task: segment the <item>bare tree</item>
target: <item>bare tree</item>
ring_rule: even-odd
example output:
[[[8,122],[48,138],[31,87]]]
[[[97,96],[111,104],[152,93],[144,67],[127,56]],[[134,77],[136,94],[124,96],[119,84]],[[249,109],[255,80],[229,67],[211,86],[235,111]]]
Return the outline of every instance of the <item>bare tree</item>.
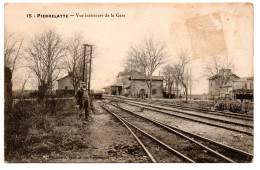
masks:
[[[188,72],[185,72],[187,64],[191,61],[190,54],[188,51],[182,51],[178,56],[178,61],[175,65],[174,63],[174,77],[176,81],[180,83],[183,87],[185,91],[186,102],[188,102],[188,87],[189,79]]]
[[[144,76],[146,80],[147,85],[149,89],[149,94],[150,92],[149,98],[152,98],[152,78],[153,74],[158,68],[160,66],[165,63],[166,57],[166,50],[165,45],[158,41],[155,41],[151,38],[147,39],[145,39],[143,43],[141,45],[133,46],[131,48],[128,54],[128,56],[126,60],[128,66],[132,66],[127,68],[131,71],[135,70],[135,72],[140,74]]]
[[[7,31],[5,27],[4,34],[4,62],[6,67],[10,68],[12,73],[13,73],[16,68],[17,68],[17,64],[21,55],[21,51],[24,40],[22,38],[14,39],[14,38],[13,34]]]
[[[71,82],[73,86],[75,93],[79,86],[81,78],[82,80],[83,78],[83,69],[84,59],[83,57],[84,53],[84,49],[83,44],[85,44],[85,42],[82,34],[80,33],[76,33],[71,37],[70,37],[68,41],[66,46],[67,48],[67,54],[65,58],[64,56],[63,63],[63,69],[67,70],[71,78]],[[90,62],[90,48],[86,48],[85,65],[85,73],[84,71],[85,76],[89,76],[89,70],[87,66],[89,66]],[[96,55],[96,46],[92,44],[94,43],[88,43],[92,45],[92,60]],[[92,68],[91,72],[93,72]]]
[[[227,56],[226,59],[228,60],[224,61],[221,61],[220,57],[214,56],[212,56],[209,61],[207,65],[204,69],[204,76],[208,78],[214,76],[214,78],[216,85],[219,89],[219,96],[221,92],[221,90],[226,83],[230,80],[232,72],[230,71],[233,70],[233,72],[236,68],[235,64],[234,64],[232,59],[229,60]]]
[[[30,79],[31,73],[28,74],[28,75],[24,80],[21,85],[21,88],[22,94],[25,89],[25,87],[29,79]]]
[[[128,56],[124,61],[124,71],[122,71],[126,74],[133,75],[140,75],[143,73],[139,72],[137,65],[135,65],[134,60],[133,61],[132,57]]]
[[[31,74],[31,72],[30,72],[21,83],[21,87],[20,98],[17,99],[22,100],[23,100],[25,96],[25,87],[27,83],[30,78]]]
[[[64,63],[64,69],[66,69],[71,78],[71,82],[74,88],[74,92],[76,92],[76,91],[79,86],[81,76],[82,78],[83,62],[83,36],[80,34],[74,34],[69,40],[67,44],[67,54],[63,61]]]
[[[60,63],[61,59],[65,56],[65,47],[60,35],[58,35],[55,31],[51,30],[42,33],[41,35],[37,36],[29,42],[29,45],[27,49],[26,49],[28,66],[37,77],[40,97],[42,98],[44,97],[47,90],[52,88],[53,82],[57,79],[61,69]]]
[[[13,100],[12,87],[12,83],[14,78],[13,74],[16,69],[17,69],[18,61],[21,55],[21,51],[23,43],[23,38],[14,38],[13,34],[7,31],[6,27],[4,30],[4,66],[5,64],[4,71],[4,87],[5,93],[4,91],[4,96],[5,102],[4,100],[5,106],[5,124],[6,126],[6,121],[10,116],[12,112],[12,104]]]
[[[163,66],[163,70],[162,74],[164,75],[166,82],[166,87],[168,87],[169,98],[171,97],[171,93],[174,80],[174,68],[172,64],[170,64],[166,65],[164,68]]]

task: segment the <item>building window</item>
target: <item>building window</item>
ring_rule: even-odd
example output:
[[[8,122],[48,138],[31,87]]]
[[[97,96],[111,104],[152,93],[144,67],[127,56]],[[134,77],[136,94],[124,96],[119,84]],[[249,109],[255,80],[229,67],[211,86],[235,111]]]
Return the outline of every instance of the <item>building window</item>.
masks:
[[[145,89],[140,89],[140,94],[145,94]]]
[[[245,85],[245,89],[247,89],[247,83],[243,84]]]
[[[252,83],[250,81],[250,89],[254,89],[252,87]]]
[[[156,89],[152,89],[152,95],[156,95],[157,91]]]

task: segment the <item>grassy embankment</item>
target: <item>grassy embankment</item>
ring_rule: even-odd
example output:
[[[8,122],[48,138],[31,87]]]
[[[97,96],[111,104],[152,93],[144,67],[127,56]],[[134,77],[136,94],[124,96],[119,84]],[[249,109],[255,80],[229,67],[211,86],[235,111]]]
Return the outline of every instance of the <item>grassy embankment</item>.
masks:
[[[42,162],[49,161],[51,157],[56,157],[60,155],[70,156],[74,151],[78,151],[88,147],[87,142],[84,138],[84,133],[86,129],[84,122],[78,119],[78,113],[79,111],[72,99],[66,99],[57,101],[51,100],[42,102],[34,101],[20,101],[14,105],[13,113],[8,113],[8,116],[5,117],[7,126],[5,128],[5,160],[8,162]]]

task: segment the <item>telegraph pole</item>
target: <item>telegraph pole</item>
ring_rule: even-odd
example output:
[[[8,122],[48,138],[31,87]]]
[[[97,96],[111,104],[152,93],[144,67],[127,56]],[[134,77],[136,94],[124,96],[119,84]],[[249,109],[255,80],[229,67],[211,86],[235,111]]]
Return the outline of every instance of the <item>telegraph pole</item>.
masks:
[[[186,71],[187,71],[187,83],[186,90],[187,88],[186,92],[187,94],[186,95],[186,99],[188,103],[188,96],[189,92],[188,94],[189,88],[189,74],[188,67]]]
[[[90,94],[90,87],[91,73],[92,57],[92,45],[87,44],[83,44],[84,48],[84,53],[83,58],[84,56],[83,63],[83,81],[86,82],[87,89]],[[87,46],[90,47],[90,52],[89,69],[88,67],[88,63],[86,63],[86,48]],[[85,67],[87,69],[87,73],[85,69]],[[85,76],[85,71],[86,73],[86,79]],[[89,77],[88,75],[89,73]]]
[[[191,96],[191,90],[192,82],[192,78],[191,67],[190,70],[190,101],[192,97]]]
[[[82,81],[85,81],[85,64],[86,52],[86,48],[87,44],[83,44],[84,49],[83,56],[83,74]]]
[[[88,88],[89,94],[90,92],[90,84],[91,76],[91,72],[92,58],[92,45],[88,45],[90,48],[90,58],[89,71],[89,75]]]

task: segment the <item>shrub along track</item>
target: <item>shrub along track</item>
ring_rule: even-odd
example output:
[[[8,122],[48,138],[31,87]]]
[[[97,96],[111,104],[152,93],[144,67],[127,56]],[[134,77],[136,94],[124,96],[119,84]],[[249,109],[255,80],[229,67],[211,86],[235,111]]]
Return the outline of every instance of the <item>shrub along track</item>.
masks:
[[[182,160],[190,162],[250,162],[253,156],[247,153],[224,145],[203,137],[183,131],[183,130],[176,128],[170,126],[157,121],[152,120],[136,114],[128,110],[124,109],[119,106],[113,104],[111,105],[106,105],[109,107],[104,107],[105,109],[119,119],[123,124],[127,124],[131,126],[134,130],[132,131],[138,131],[137,134],[141,132],[147,136],[151,139],[156,140],[156,142],[161,144],[163,143],[168,145],[164,146],[165,148],[175,153],[174,157],[179,156]],[[142,137],[148,148],[150,146],[151,149],[158,148],[159,145],[151,147],[151,142],[147,142],[147,140]],[[151,160],[159,160],[165,162],[160,158],[164,157],[161,155],[166,151],[162,151],[157,159],[152,157]],[[146,152],[150,156],[150,151]],[[135,127],[137,126],[142,127],[142,128]],[[196,140],[192,139],[196,137]],[[176,147],[178,149],[172,149]],[[164,158],[168,158],[165,155]],[[149,150],[145,149],[143,146],[144,150]],[[173,159],[176,161],[176,158]]]
[[[250,124],[233,121],[225,120],[212,117],[205,116],[199,115],[201,114],[190,113],[183,111],[174,110],[171,108],[163,107],[156,105],[149,104],[145,103],[127,100],[123,99],[115,98],[108,97],[110,98],[105,98],[118,102],[122,102],[136,107],[140,107],[140,108],[154,111],[172,116],[184,119],[191,121],[209,125],[237,132],[251,136],[253,136],[253,125]]]

